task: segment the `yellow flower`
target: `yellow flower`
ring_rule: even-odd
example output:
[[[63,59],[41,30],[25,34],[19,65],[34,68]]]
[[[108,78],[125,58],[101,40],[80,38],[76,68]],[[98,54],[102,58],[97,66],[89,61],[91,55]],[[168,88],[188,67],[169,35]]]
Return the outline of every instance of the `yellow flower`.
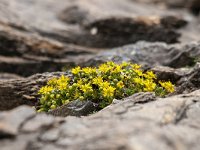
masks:
[[[57,78],[51,78],[47,83],[47,85],[51,86],[55,86],[57,83]]]
[[[145,75],[144,73],[144,77],[150,79],[156,79],[157,78],[155,74],[151,71],[147,71]]]
[[[116,65],[114,68],[113,73],[117,73],[121,72],[121,66],[120,65]]]
[[[109,98],[109,97],[113,97],[114,96],[115,88],[111,87],[113,86],[108,86],[107,88],[103,88],[103,96]]]
[[[83,81],[82,79],[81,79],[77,81],[77,86],[80,87],[82,86],[84,82]]]
[[[138,77],[134,77],[136,78],[133,78],[133,82],[137,84],[143,85],[143,79]]]
[[[159,81],[160,85],[168,91],[166,92],[173,93],[175,91],[174,86],[170,81],[166,82],[163,82]]]
[[[131,65],[132,69],[137,70],[141,68],[141,65],[135,64],[133,64]]]
[[[122,81],[120,81],[117,83],[117,87],[120,89],[124,87],[124,85]]]
[[[126,67],[130,65],[130,63],[128,62],[121,62],[123,63],[119,66],[124,67]]]
[[[94,78],[92,83],[94,84],[98,84],[97,85],[102,83],[103,81],[102,77],[99,76],[99,77]]]
[[[53,87],[49,86],[45,86],[41,88],[38,93],[41,94],[45,94],[43,95],[50,93],[53,89]]]
[[[62,83],[62,82],[58,84],[58,89],[61,90],[66,90],[67,89],[67,85],[68,85],[66,82]]]
[[[108,88],[110,85],[110,83],[106,81],[104,82],[103,82],[99,84],[101,88]]]
[[[95,68],[87,67],[85,68],[83,68],[82,71],[87,74],[91,74],[96,72],[96,69]]]
[[[113,62],[108,62],[103,64],[96,68],[94,67],[88,67],[82,68],[78,66],[71,70],[72,76],[67,76],[63,75],[60,77],[52,78],[48,81],[46,86],[42,87],[37,93],[41,95],[40,102],[40,107],[39,111],[47,111],[55,108],[61,105],[61,104],[65,104],[77,99],[81,100],[85,100],[89,99],[95,102],[99,102],[100,106],[103,107],[107,106],[107,104],[111,103],[114,98],[122,98],[128,95],[134,94],[136,92],[150,92],[155,91],[157,95],[162,96],[174,92],[174,85],[170,82],[162,82],[158,81],[156,75],[151,71],[147,71],[145,72],[142,70],[140,65],[127,62],[123,62],[122,64],[117,64]]]
[[[115,66],[116,64],[114,62],[110,61],[106,63],[108,66]]]
[[[103,65],[100,65],[98,69],[99,69],[99,71],[103,73],[107,73],[110,69],[111,68],[107,65],[105,64],[101,64]]]
[[[67,89],[68,81],[70,80],[69,77],[63,75],[58,79],[57,80],[57,86],[59,90],[63,90]]]
[[[84,93],[91,92],[93,91],[92,86],[88,83],[89,84],[85,84],[80,87],[81,89]]]
[[[60,83],[68,82],[70,80],[69,77],[62,75],[57,81],[58,85]]]
[[[139,76],[143,76],[143,74],[141,70],[134,70],[135,73]]]
[[[156,84],[150,80],[145,80],[144,83],[145,86],[144,91],[146,91],[151,92],[155,90],[156,86]]]
[[[74,95],[74,99],[78,99],[81,95],[77,90]]]
[[[72,69],[71,72],[75,75],[77,75],[81,70],[80,66],[77,67]]]

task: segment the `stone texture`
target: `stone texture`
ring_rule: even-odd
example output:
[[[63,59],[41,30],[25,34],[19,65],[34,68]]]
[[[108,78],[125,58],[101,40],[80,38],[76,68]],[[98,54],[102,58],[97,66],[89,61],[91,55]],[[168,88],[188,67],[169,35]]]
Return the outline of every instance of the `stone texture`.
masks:
[[[146,42],[137,42],[139,43],[124,46],[102,52],[92,58],[86,62],[86,65],[95,65],[103,62],[110,61],[120,62],[125,61],[130,61],[134,63],[137,63],[142,64],[148,68],[151,68],[157,65],[164,66],[166,66],[174,68],[179,68],[189,66],[193,66],[196,62],[200,56],[200,51],[199,42],[196,42],[184,44],[179,44],[169,45],[165,43],[156,42],[152,43]]]
[[[51,116],[47,116],[42,114],[40,115],[39,115],[35,117],[34,118],[29,120],[25,123],[24,124],[21,129],[24,132],[35,132],[39,130],[41,128],[47,127],[45,128],[47,128],[53,124],[55,119]],[[43,120],[42,122],[40,121]]]
[[[40,87],[44,85],[48,79],[52,78],[53,77],[59,76],[66,73],[56,72],[58,73],[51,73],[37,74],[28,78],[18,79],[6,80],[2,80],[0,83],[1,90],[0,91],[0,110],[8,110],[24,104],[33,106],[37,103],[37,99],[38,95],[37,93]]]
[[[200,43],[194,41],[199,41],[199,0],[101,0],[4,0],[0,0],[0,126],[0,150],[18,149],[23,150],[94,150],[106,150],[110,149],[117,150],[151,150],[160,149],[169,150],[173,149],[180,150],[200,150],[200,121],[199,117],[200,113]],[[94,66],[110,60],[117,62],[128,61],[141,64],[144,70],[153,70],[160,80],[171,80],[176,86],[175,92],[162,98],[156,97],[154,93],[138,93],[120,100],[115,99],[111,105],[97,112],[95,104],[89,101],[85,102],[76,101],[47,113],[36,113],[33,107],[38,105],[38,89],[45,84],[48,79],[64,74],[69,76],[69,72],[56,72],[54,71],[66,70],[76,65],[85,66]]]
[[[50,114],[56,116],[60,116],[64,117],[69,116],[85,116],[94,112],[95,111],[97,111],[98,105],[99,104],[96,104],[90,101],[84,101],[77,100],[73,101],[66,105],[64,105],[48,112],[48,114]]]
[[[22,106],[18,108],[9,112],[1,112],[0,119],[0,139],[2,139],[8,137],[12,137],[17,135],[20,127],[24,122],[24,121],[28,121],[27,120],[35,115],[35,111],[27,106]]]
[[[128,27],[131,28],[139,27],[140,26],[148,32],[150,38],[145,38],[144,33],[141,32],[141,37],[137,34],[132,33],[136,38],[126,37],[127,33],[124,29],[124,34],[121,34],[124,38],[120,40],[121,44],[125,44],[125,39],[129,39],[126,43],[134,42],[142,39],[150,41],[165,41],[169,43],[176,42],[179,36],[180,35],[169,26],[167,27],[161,23],[159,23],[163,15],[175,17],[174,23],[183,20],[185,23],[185,19],[183,18],[175,12],[166,10],[164,14],[162,10],[151,7],[131,2],[130,0],[126,0],[122,2],[119,0],[115,1],[111,0],[104,1],[100,0],[85,0],[67,1],[63,0],[59,1],[59,3],[52,0],[45,0],[42,2],[38,0],[29,0],[31,1],[20,0],[20,2],[16,2],[16,0],[6,1],[7,0],[2,0],[0,6],[0,16],[0,20],[2,20],[3,24],[7,24],[15,29],[20,30],[20,34],[29,32],[33,33],[38,34],[43,37],[46,37],[66,43],[78,44],[79,45],[95,47],[102,47],[117,46],[112,35],[114,33],[112,29],[112,24],[108,29],[110,32],[109,36],[111,36],[110,42],[113,45],[105,45],[104,43],[105,41],[109,42],[108,38],[104,39],[100,36],[95,36],[89,32],[91,31],[85,30],[84,25],[71,25],[71,23],[76,22],[77,18],[80,21],[91,23],[98,21],[102,24],[105,19],[115,17],[122,17],[122,19],[116,20],[115,24],[121,22]],[[53,46],[60,51],[61,45],[57,43],[43,40],[38,40],[33,37],[33,45],[36,41],[37,43],[34,48],[38,47],[37,51],[43,48],[45,49],[54,51]],[[19,45],[20,41],[20,38],[16,39],[4,37],[7,33],[3,32],[2,34],[2,38],[7,44],[11,41],[16,41],[16,44],[12,44],[11,46],[18,47],[23,51],[26,50],[26,46],[30,46],[32,42],[28,45],[25,44]],[[146,22],[141,24],[141,21],[133,20],[131,24],[127,19],[123,19],[128,17],[133,18],[140,16],[148,16],[142,20]],[[152,21],[151,17],[153,19],[156,13],[156,17],[154,20],[158,23],[154,26],[148,26]],[[161,35],[165,35],[169,37],[164,39]],[[29,10],[25,9],[30,6],[29,5],[33,6]],[[150,37],[155,34],[158,36]],[[36,10],[40,15],[40,16],[37,15]],[[148,8],[147,10],[144,6]],[[86,36],[89,38],[84,38]],[[67,20],[69,17],[69,21]],[[25,47],[21,47],[24,45]],[[113,20],[109,19],[111,21]]]
[[[171,10],[167,8],[162,8],[157,5],[153,6],[131,0],[103,0],[67,0],[69,1],[61,0],[59,2],[51,0],[28,0],[22,0],[18,1],[14,0],[1,0],[0,5],[0,50],[0,73],[15,73],[21,76],[29,76],[37,73],[41,73],[49,71],[61,71],[66,66],[69,68],[78,64],[82,64],[98,52],[103,50],[102,48],[120,47],[127,44],[131,44],[141,40],[153,42],[160,41],[167,43],[175,43],[181,40],[185,42],[199,40],[198,32],[199,30],[199,20],[188,12],[184,10]],[[184,52],[182,57],[188,57]]]
[[[29,76],[37,73],[49,71],[56,71],[60,70],[60,72],[63,67],[67,66],[69,67],[79,63],[88,55],[95,53],[95,51],[89,48],[85,48],[72,45],[67,45],[54,40],[48,39],[41,36],[33,33],[30,31],[22,31],[13,27],[8,23],[0,23],[0,41],[1,39],[0,48],[1,49],[0,56],[0,72],[15,73],[24,76]],[[81,59],[79,56],[75,57],[74,58],[74,54],[79,55],[79,54],[83,55]],[[46,67],[50,65],[52,67]]]
[[[180,88],[181,90],[177,90],[178,93],[183,93],[183,90],[185,91],[190,89],[193,87],[198,87],[193,89],[193,90],[199,87],[196,81],[198,81],[198,74],[195,68],[198,68],[198,64],[193,70],[186,67],[193,65],[199,61],[200,53],[199,42],[194,43],[182,44],[170,45],[163,43],[155,43],[139,42],[139,43],[117,48],[112,50],[108,50],[104,52],[101,52],[96,56],[91,57],[91,58],[80,65],[85,66],[92,66],[97,65],[100,63],[112,60],[116,62],[129,61],[135,63],[142,64],[145,70],[151,69],[157,73],[159,79],[164,80],[170,80],[179,86],[185,84],[184,88]],[[49,78],[63,74],[62,72],[58,73],[49,73],[39,74],[26,78],[10,80],[3,80],[0,84],[1,89],[0,92],[0,101],[1,99],[0,108],[2,110],[11,109],[22,104],[35,105],[37,102],[37,92],[40,87],[45,84],[45,83]],[[192,82],[184,82],[190,80]],[[190,78],[187,76],[191,76]],[[9,101],[9,103],[6,102]]]
[[[200,82],[199,78],[200,74],[200,63],[197,63],[191,72],[185,76],[184,76],[179,80],[177,84],[179,85],[177,89],[176,93],[189,93],[200,88],[199,84]]]
[[[165,7],[178,8],[186,8],[191,10],[194,14],[198,14],[200,10],[200,4],[198,0],[133,0],[131,1],[135,1],[144,3],[153,4],[151,3],[156,4],[163,6],[164,5]]]
[[[173,96],[165,98],[160,98],[152,97],[150,93],[148,94],[141,93],[126,99],[116,104],[110,106],[95,114],[83,118],[69,117],[63,119],[62,123],[58,124],[56,120],[54,122],[56,126],[45,127],[47,121],[49,116],[42,114],[38,114],[36,118],[44,118],[37,123],[44,126],[38,126],[40,129],[24,134],[23,129],[19,132],[16,139],[12,139],[0,140],[1,148],[5,149],[12,146],[15,143],[20,143],[21,139],[23,139],[24,148],[37,148],[42,150],[48,147],[51,149],[79,149],[83,150],[85,149],[89,150],[108,149],[141,149],[145,150],[164,149],[168,150],[173,149],[190,149],[195,150],[199,149],[200,136],[199,131],[199,118],[196,116],[199,112],[200,100],[200,91],[198,90],[191,93]],[[24,119],[24,126],[31,123],[35,124],[35,119],[28,120]],[[153,100],[143,100],[149,97]],[[17,109],[12,111],[17,113]]]

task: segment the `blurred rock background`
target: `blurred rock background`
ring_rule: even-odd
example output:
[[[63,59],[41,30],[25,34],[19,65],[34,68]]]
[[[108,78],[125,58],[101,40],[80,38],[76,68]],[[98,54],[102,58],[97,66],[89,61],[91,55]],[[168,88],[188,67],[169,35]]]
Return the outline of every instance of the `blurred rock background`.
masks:
[[[199,118],[200,112],[200,34],[200,0],[56,0],[0,0],[0,140],[1,150],[19,149],[24,150],[60,150],[64,149],[99,150],[115,149],[119,150],[134,149],[149,150],[162,149],[169,150],[173,149],[180,150],[200,150],[200,122]],[[157,98],[151,93],[139,93],[120,101],[115,100],[115,103],[99,112],[88,116],[79,118],[70,116],[78,116],[87,115],[88,109],[94,109],[85,104],[76,103],[71,106],[64,106],[51,115],[43,114],[37,114],[31,106],[36,105],[38,98],[37,91],[49,79],[54,76],[59,76],[67,73],[61,72],[77,65],[84,66],[94,66],[107,61],[113,61],[117,62],[128,61],[141,64],[145,70],[153,70],[160,80],[171,80],[176,86],[176,92],[168,97],[164,98]]]

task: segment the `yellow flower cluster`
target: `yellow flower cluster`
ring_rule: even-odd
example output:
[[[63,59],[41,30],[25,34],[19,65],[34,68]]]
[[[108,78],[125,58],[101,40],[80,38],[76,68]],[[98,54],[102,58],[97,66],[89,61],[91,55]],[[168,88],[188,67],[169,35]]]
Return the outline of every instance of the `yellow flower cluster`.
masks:
[[[171,82],[167,81],[169,82],[160,82],[162,81],[159,82],[161,86],[167,90],[167,92],[172,93],[174,92],[174,86]]]
[[[137,64],[133,64],[126,62],[119,64],[112,62],[108,62],[96,67],[87,67],[83,68],[79,67],[79,66],[71,70],[71,76],[62,76],[58,78],[53,78],[48,81],[46,86],[42,87],[38,92],[41,96],[40,101],[39,111],[48,111],[56,108],[77,99],[82,100],[90,100],[98,104],[99,104],[100,109],[108,105],[112,102],[114,98],[120,99],[138,92],[155,92],[156,94],[162,96],[174,92],[174,86],[170,81],[165,82],[157,81],[156,75],[151,71],[142,72],[141,66]]]

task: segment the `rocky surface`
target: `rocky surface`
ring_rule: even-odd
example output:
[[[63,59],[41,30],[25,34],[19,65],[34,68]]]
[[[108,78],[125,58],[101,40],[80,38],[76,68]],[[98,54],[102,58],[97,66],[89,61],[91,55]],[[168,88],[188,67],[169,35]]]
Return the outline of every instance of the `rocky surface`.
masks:
[[[200,150],[200,121],[199,117],[200,113],[200,44],[199,15],[200,5],[199,0],[77,0],[0,0],[0,142],[1,150],[19,149],[24,150],[61,150],[67,149],[72,150],[76,149],[85,150],[105,150],[109,149],[118,150],[153,150],[158,149],[173,150]],[[152,70],[156,73],[159,80],[171,80],[176,86],[176,91],[164,98],[157,97],[152,93],[139,93],[120,100],[115,99],[111,105],[98,112],[95,104],[89,101],[83,102],[78,100],[46,113],[36,113],[34,106],[38,105],[38,89],[46,83],[48,79],[64,74],[69,76],[69,72],[57,72],[63,70],[67,70],[75,65],[86,66],[94,66],[110,60],[117,62],[128,61],[140,64],[144,70]]]
[[[61,118],[57,118],[43,114],[36,115],[31,108],[23,106],[9,112],[0,114],[1,116],[0,124],[1,138],[0,142],[2,150],[11,149],[17,146],[21,149],[69,149],[87,149],[91,150],[98,149],[132,149],[153,150],[158,148],[167,150],[174,149],[179,149],[183,150],[190,149],[195,150],[199,149],[200,129],[199,125],[200,121],[197,116],[200,115],[200,91],[198,90],[188,94],[174,96],[166,98],[156,98],[150,93],[143,94],[143,93],[134,95],[95,114],[85,117],[79,118],[73,117]],[[14,127],[12,122],[16,122]]]
[[[14,73],[23,76],[29,76],[38,73],[50,71],[61,71],[64,66],[73,67],[74,65],[81,64],[100,51],[107,48],[120,47],[127,44],[132,44],[142,40],[144,41],[155,42],[159,41],[167,43],[187,42],[199,40],[198,34],[199,28],[199,19],[184,9],[170,9],[158,6],[141,3],[141,1],[125,0],[123,2],[120,0],[73,0],[60,0],[58,3],[53,0],[45,0],[41,2],[40,0],[22,0],[18,1],[14,0],[1,0],[0,5],[0,50],[0,72]]]
[[[146,42],[138,42],[138,43],[121,47],[116,48],[111,50],[104,51],[93,57],[86,62],[87,65],[94,65],[98,63],[99,62],[114,61],[119,62],[126,61],[130,61],[134,63],[137,63],[142,64],[148,68],[151,68],[157,65],[166,66],[173,68],[177,68],[193,66],[195,63],[199,61],[200,55],[200,51],[199,42],[194,42],[186,44],[181,44],[169,45],[165,43],[156,42],[152,43]]]

